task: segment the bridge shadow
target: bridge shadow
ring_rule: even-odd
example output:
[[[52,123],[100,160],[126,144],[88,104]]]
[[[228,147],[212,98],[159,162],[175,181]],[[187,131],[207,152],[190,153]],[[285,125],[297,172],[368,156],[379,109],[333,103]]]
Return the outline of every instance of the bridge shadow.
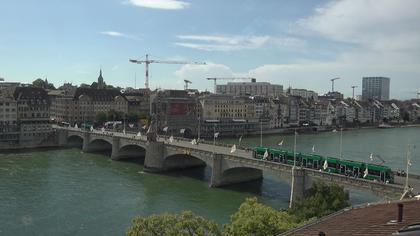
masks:
[[[182,177],[186,177],[198,180],[203,181],[209,182],[211,179],[211,174],[212,170],[211,167],[207,166],[200,166],[196,167],[192,167],[180,169],[177,169],[166,171],[159,174],[170,177],[175,177],[179,178]]]
[[[83,145],[83,139],[81,137],[77,136],[70,136],[67,140],[67,145],[66,145],[67,147],[78,148],[82,149]]]

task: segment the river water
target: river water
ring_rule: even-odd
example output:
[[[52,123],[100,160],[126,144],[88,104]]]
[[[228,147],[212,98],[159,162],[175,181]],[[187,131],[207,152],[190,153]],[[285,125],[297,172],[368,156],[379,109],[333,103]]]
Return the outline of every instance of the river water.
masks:
[[[0,235],[123,235],[134,216],[166,212],[179,212],[183,210],[189,210],[222,224],[226,223],[246,197],[257,196],[262,202],[278,209],[287,207],[290,188],[284,180],[279,179],[272,173],[264,173],[264,181],[236,185],[225,188],[208,188],[209,168],[201,168],[161,174],[143,173],[141,161],[122,162],[110,160],[109,156],[103,154],[83,153],[80,149],[42,149],[30,151],[9,153],[0,153]],[[405,150],[408,143],[420,145],[420,128],[398,128],[383,130],[371,129],[343,131],[343,157],[349,159],[369,161],[370,152],[379,155],[392,168],[405,168]],[[325,155],[338,156],[340,132],[334,133],[329,132],[318,134],[302,134],[297,136],[297,151],[310,152],[314,144],[316,152]],[[285,148],[293,149],[293,136],[265,135],[263,139],[263,146],[274,146],[283,139]],[[375,201],[381,198],[356,190],[350,190],[352,204]],[[411,151],[412,165],[410,171],[420,174],[420,153],[418,148]],[[258,145],[260,141],[259,136],[242,138],[242,144],[251,146]],[[236,143],[238,139],[220,139],[227,143]],[[378,157],[374,162],[381,162]]]

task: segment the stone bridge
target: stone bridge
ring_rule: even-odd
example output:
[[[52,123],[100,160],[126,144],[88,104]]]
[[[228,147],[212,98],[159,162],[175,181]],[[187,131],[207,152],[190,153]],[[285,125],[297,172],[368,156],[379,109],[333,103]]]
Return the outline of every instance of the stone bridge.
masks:
[[[95,131],[91,132],[87,131],[83,131],[79,129],[56,127],[58,138],[58,142],[60,146],[67,146],[78,142],[81,145],[84,152],[102,151],[106,150],[111,151],[111,158],[115,160],[128,157],[139,156],[144,156],[144,171],[159,172],[177,169],[188,168],[198,166],[207,166],[211,167],[211,174],[210,187],[217,187],[260,179],[263,177],[263,171],[269,171],[290,183],[292,166],[281,163],[266,161],[252,158],[252,152],[240,149],[233,154],[230,153],[230,148],[225,146],[215,146],[208,144],[193,145],[188,140],[177,140],[170,142],[166,139],[161,137],[155,142],[148,142],[145,136],[141,137],[131,134],[127,134]],[[381,196],[385,196],[390,199],[395,199],[400,197],[404,189],[402,185],[381,183],[358,178],[354,178],[336,174],[305,168],[297,167],[295,170],[295,179],[294,196],[298,198],[303,196],[304,191],[311,187],[314,180],[320,179],[326,182],[335,183],[346,187],[350,186],[369,191]]]

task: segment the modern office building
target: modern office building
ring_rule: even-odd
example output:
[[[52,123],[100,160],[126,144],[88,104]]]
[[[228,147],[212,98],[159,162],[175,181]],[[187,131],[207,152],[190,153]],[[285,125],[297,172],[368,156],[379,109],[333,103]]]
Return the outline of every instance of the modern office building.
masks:
[[[390,78],[384,77],[363,77],[362,86],[362,99],[365,100],[374,99],[378,100],[383,101],[389,100],[390,84]]]
[[[216,85],[216,94],[222,94],[238,96],[258,96],[277,97],[281,96],[283,92],[283,86],[281,85],[271,84],[267,82],[257,82],[254,78],[251,82],[229,82],[225,85]]]

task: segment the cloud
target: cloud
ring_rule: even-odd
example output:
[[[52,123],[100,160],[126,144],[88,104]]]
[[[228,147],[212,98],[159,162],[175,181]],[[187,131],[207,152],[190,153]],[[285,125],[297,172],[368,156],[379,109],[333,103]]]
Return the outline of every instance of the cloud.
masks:
[[[270,38],[269,36],[223,36],[201,35],[180,35],[176,37],[184,42],[175,42],[174,44],[178,46],[207,51],[231,51],[249,49],[255,49],[259,48],[268,42]]]
[[[139,7],[168,10],[178,10],[186,8],[191,4],[189,3],[184,1],[176,0],[128,0],[126,3]]]
[[[103,31],[101,32],[100,33],[100,34],[105,35],[110,37],[123,38],[135,40],[139,40],[141,39],[135,36],[131,35],[130,35],[115,31]]]
[[[409,50],[419,50],[420,46],[419,42],[420,38],[420,33],[418,26],[420,22],[420,1],[414,0],[407,0],[403,1],[397,0],[381,0],[379,4],[376,0],[343,0],[339,1],[332,1],[316,9],[313,15],[298,21],[296,24],[304,29],[318,34],[332,40],[343,42],[356,44],[371,50],[384,50],[388,51]]]
[[[189,80],[193,82],[193,87],[199,89],[204,90],[213,91],[213,85],[212,81],[207,81],[206,78],[213,77],[231,77],[235,76],[231,68],[222,64],[208,63],[205,65],[192,65],[190,64],[184,65],[178,70],[175,73],[176,76],[181,79],[185,79]]]

